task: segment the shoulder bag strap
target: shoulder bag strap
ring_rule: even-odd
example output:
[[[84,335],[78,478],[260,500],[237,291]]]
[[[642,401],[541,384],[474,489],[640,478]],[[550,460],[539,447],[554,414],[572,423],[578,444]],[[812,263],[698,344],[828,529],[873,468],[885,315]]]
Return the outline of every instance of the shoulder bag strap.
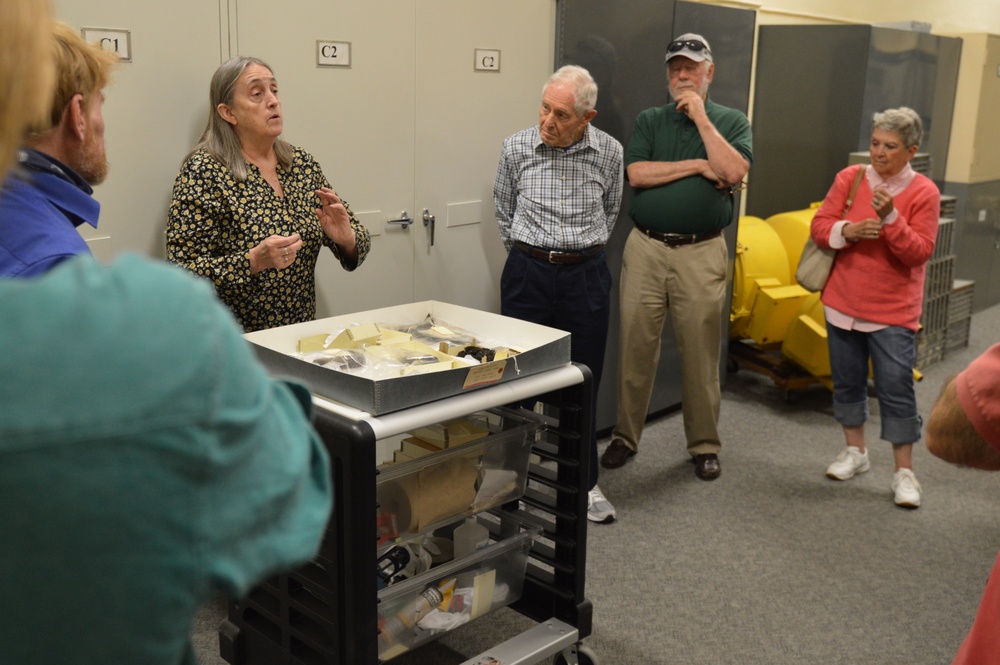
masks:
[[[862,164],[858,169],[843,210],[842,216],[846,216],[851,207],[858,188],[863,177],[866,171],[866,165]]]

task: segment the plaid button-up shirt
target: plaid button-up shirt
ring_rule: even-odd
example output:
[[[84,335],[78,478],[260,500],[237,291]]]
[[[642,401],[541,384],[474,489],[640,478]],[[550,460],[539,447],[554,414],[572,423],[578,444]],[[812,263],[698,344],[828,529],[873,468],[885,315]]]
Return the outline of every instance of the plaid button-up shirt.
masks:
[[[623,184],[623,149],[620,143],[608,134],[590,125],[581,141],[566,148],[555,148],[542,143],[537,126],[525,129],[507,138],[504,142],[494,187],[494,200],[501,239],[508,251],[516,241],[551,250],[580,250],[606,243],[619,213]]]

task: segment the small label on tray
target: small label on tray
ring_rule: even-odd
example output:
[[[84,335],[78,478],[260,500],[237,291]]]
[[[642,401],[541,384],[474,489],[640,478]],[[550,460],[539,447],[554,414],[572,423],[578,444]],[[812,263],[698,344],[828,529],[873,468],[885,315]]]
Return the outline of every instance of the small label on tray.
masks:
[[[492,656],[487,655],[476,661],[471,665],[503,665],[502,661]]]
[[[471,388],[498,382],[502,377],[506,366],[506,362],[494,362],[472,367],[468,373],[463,388]]]

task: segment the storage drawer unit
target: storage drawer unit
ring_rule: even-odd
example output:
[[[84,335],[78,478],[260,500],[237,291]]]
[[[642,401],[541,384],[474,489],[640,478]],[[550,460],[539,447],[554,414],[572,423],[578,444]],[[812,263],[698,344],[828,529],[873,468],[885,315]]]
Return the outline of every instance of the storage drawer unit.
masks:
[[[541,527],[527,554],[520,598],[510,607],[537,622],[556,619],[575,629],[580,640],[592,633],[592,605],[584,596],[586,557],[586,521],[592,393],[590,370],[581,365],[570,364],[517,380],[381,416],[371,416],[315,396],[315,423],[331,456],[334,491],[334,509],[318,556],[300,569],[274,577],[252,591],[245,599],[231,600],[227,619],[220,627],[220,648],[223,658],[233,665],[273,665],[281,662],[308,665],[366,665],[379,663],[379,598],[376,581],[378,464],[375,441],[423,426],[505,404],[533,398],[545,405],[546,427],[531,449],[538,462],[528,466],[528,486],[520,500],[504,505],[510,512]]]
[[[379,541],[406,539],[437,527],[442,523],[499,506],[506,502],[518,499],[525,492],[529,459],[536,433],[544,427],[541,420],[526,412],[521,418],[511,409],[493,411],[499,430],[465,444],[401,463],[380,466],[377,481],[378,522],[380,526]]]
[[[526,568],[532,544],[541,531],[541,527],[509,513],[499,511],[477,519],[491,527],[491,543],[486,547],[462,558],[430,569],[413,578],[388,587],[379,592],[379,658],[384,661],[441,636],[451,628],[434,628],[427,620],[436,618],[432,615],[419,620],[416,614],[419,607],[431,608],[440,603],[450,603],[447,619],[465,623],[519,600],[523,590]],[[429,589],[437,594],[428,601],[423,597]],[[442,588],[448,596],[440,596]]]

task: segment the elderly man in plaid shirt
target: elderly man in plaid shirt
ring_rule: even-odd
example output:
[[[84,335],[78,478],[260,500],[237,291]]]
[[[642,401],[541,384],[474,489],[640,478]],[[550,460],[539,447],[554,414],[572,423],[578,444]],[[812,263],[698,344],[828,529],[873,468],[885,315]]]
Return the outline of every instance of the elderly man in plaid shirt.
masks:
[[[623,184],[623,148],[617,140],[590,124],[596,114],[597,86],[588,72],[579,66],[565,66],[556,71],[544,85],[538,124],[505,139],[493,190],[498,226],[508,256],[501,279],[501,314],[564,330],[571,334],[571,360],[587,365],[592,372],[595,402],[603,367],[610,312],[611,277],[604,250],[620,209]],[[590,446],[591,468],[588,519],[600,523],[614,521],[615,511],[597,486],[598,462],[594,422]]]

